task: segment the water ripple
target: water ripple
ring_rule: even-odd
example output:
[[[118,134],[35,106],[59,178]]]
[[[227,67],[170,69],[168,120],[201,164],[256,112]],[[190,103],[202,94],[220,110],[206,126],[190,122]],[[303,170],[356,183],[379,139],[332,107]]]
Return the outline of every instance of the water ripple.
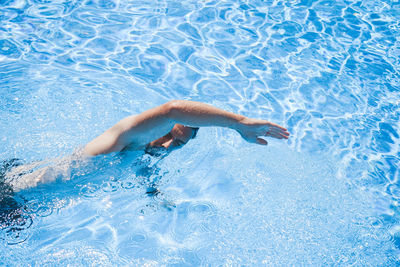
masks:
[[[313,265],[340,264],[379,265],[379,260],[395,261],[387,243],[399,248],[399,166],[400,128],[399,124],[400,58],[400,6],[394,1],[249,1],[245,2],[191,1],[55,1],[3,1],[0,15],[0,105],[1,157],[5,159],[20,154],[29,159],[47,158],[68,147],[81,145],[123,117],[174,98],[182,98],[203,101],[246,115],[266,118],[287,126],[292,134],[288,144],[296,152],[334,158],[339,178],[367,194],[376,191],[374,209],[382,214],[371,219],[359,218],[365,229],[350,230],[358,239],[349,235],[341,247],[336,247],[341,256],[332,251],[324,251],[332,260],[318,254],[318,242],[326,239],[314,232],[295,228],[294,218],[285,218],[279,227],[257,213],[266,205],[264,198],[252,204],[260,209],[247,214],[250,219],[259,218],[260,225],[252,225],[261,233],[268,233],[262,241],[258,236],[236,236],[236,232],[253,234],[234,213],[230,214],[232,225],[219,213],[220,207],[206,200],[174,199],[164,210],[162,197],[147,197],[146,182],[159,182],[161,176],[149,169],[148,181],[138,182],[142,176],[123,171],[126,165],[111,172],[104,166],[96,173],[76,174],[75,178],[83,180],[73,185],[84,204],[109,199],[108,206],[118,203],[120,194],[132,194],[140,204],[128,203],[134,214],[152,219],[163,212],[166,223],[159,226],[164,232],[137,230],[137,238],[107,246],[120,249],[125,261],[119,265],[132,265],[134,261],[149,264],[235,265],[239,263],[259,265],[279,263],[287,255],[286,265]],[[0,238],[10,244],[30,244],[30,237],[37,228],[33,222],[56,218],[68,201],[64,199],[45,202],[33,197],[17,214],[15,230],[5,225]],[[51,264],[59,259],[70,263],[84,255],[72,245],[51,249],[52,253],[46,259]],[[305,225],[323,225],[323,216],[312,218],[319,211],[317,207],[292,210]],[[88,253],[106,261],[119,256],[104,254],[105,248],[88,248]],[[207,192],[200,185],[179,193],[195,198]],[[228,150],[222,140],[238,140],[217,132],[219,149]],[[375,261],[369,257],[378,246],[387,254]],[[221,253],[215,261],[204,256],[212,249]],[[281,218],[283,211],[269,204],[270,212]],[[309,247],[290,246],[296,238],[307,243]],[[268,185],[267,176],[254,172],[250,177],[262,177],[266,179],[259,189]],[[106,209],[93,209],[102,214],[101,220],[110,219]],[[143,251],[134,259],[129,256],[130,248]],[[139,244],[157,247],[158,257],[146,247],[139,248]],[[162,196],[163,183],[154,189]],[[213,143],[216,139],[205,137],[206,144]],[[290,209],[294,204],[289,201],[283,208]],[[243,170],[237,170],[242,176],[250,178]],[[342,238],[328,231],[336,241]],[[203,146],[197,150],[203,152],[210,147]],[[94,181],[85,181],[86,176],[92,177]],[[134,224],[145,227],[139,220]]]

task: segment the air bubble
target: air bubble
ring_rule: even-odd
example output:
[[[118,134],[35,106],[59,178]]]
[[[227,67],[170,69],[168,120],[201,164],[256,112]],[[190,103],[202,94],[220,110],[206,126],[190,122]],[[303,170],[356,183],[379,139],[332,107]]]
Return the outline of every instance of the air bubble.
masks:
[[[93,185],[89,184],[84,186],[80,189],[80,194],[85,197],[89,198],[93,198],[98,196],[99,194],[99,186],[97,185]]]

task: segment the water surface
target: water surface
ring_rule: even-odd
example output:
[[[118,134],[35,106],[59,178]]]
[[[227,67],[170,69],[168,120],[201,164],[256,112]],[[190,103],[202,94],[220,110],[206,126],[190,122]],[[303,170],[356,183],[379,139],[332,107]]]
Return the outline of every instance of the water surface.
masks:
[[[68,181],[61,181],[14,195],[9,201],[15,208],[1,224],[0,239],[0,261],[7,265],[173,265],[177,266],[220,265],[318,265],[393,266],[399,262],[399,173],[400,5],[395,1],[133,1],[43,1],[5,0],[0,5],[0,160],[20,159],[26,163],[68,155],[125,116],[138,113],[172,99],[187,99],[206,102],[222,108],[249,116],[264,118],[289,127],[292,136],[288,142],[270,140],[269,148],[248,144],[232,131],[212,128],[201,129],[196,139],[162,160],[134,153],[98,159],[96,168],[77,170]],[[150,186],[155,186],[158,192],[148,193]]]

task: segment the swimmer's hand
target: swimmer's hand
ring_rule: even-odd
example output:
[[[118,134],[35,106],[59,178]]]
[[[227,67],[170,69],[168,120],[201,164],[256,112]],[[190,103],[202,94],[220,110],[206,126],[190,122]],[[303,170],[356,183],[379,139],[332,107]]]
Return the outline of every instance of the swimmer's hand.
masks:
[[[260,137],[272,137],[278,139],[288,139],[290,135],[286,128],[283,127],[265,120],[258,119],[254,119],[245,117],[240,122],[240,123],[236,129],[243,138],[250,143],[254,143],[262,145],[266,145],[269,143],[264,139]]]

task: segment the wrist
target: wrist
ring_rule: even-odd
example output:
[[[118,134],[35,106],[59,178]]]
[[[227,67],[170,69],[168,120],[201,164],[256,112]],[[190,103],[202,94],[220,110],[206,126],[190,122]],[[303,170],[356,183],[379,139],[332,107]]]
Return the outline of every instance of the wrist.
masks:
[[[249,119],[245,116],[243,115],[239,115],[238,113],[236,122],[232,128],[233,129],[239,132],[241,132],[246,126],[246,121]]]

